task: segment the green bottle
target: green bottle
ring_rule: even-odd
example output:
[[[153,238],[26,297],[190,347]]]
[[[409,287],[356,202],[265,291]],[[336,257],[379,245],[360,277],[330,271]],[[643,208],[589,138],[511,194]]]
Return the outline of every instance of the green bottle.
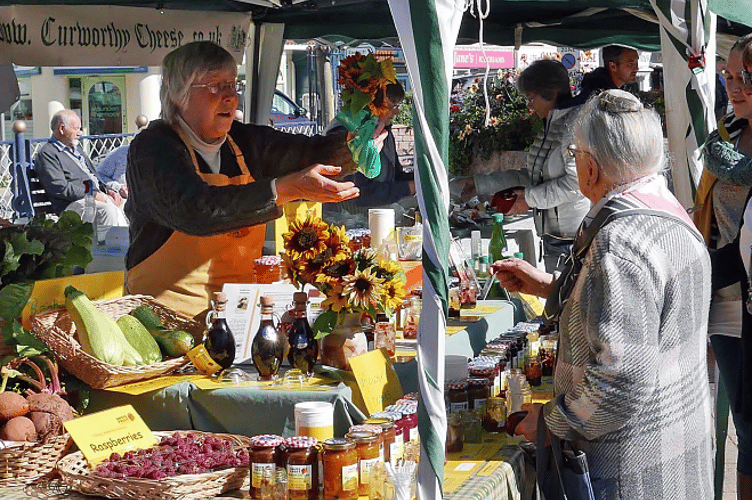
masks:
[[[504,214],[500,213],[493,214],[494,222],[491,238],[489,242],[488,250],[490,259],[490,264],[499,260],[503,259],[508,251],[507,243],[503,227]]]

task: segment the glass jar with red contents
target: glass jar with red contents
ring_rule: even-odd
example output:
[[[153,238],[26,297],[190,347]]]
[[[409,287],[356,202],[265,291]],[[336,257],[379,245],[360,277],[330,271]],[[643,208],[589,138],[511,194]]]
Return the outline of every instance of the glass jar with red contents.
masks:
[[[491,383],[487,377],[472,377],[467,379],[468,384],[467,393],[469,410],[478,410],[485,407],[487,399],[491,396]]]
[[[357,500],[359,493],[358,464],[358,455],[356,451],[356,443],[348,439],[331,438],[323,441],[322,461],[323,479],[323,500]]]
[[[283,276],[282,263],[280,256],[270,255],[265,255],[254,260],[254,283],[265,284],[269,284],[281,281]]]
[[[401,402],[401,399],[397,404],[388,406],[385,410],[390,411],[399,412],[402,416],[399,422],[402,428],[404,442],[419,442],[417,410],[417,404],[411,404],[413,401],[405,402]]]
[[[525,355],[525,375],[529,384],[532,386],[540,386],[542,382],[542,375],[543,373],[541,359],[540,355],[531,351]]]
[[[498,393],[497,383],[498,371],[498,367],[490,364],[470,364],[468,367],[468,373],[471,378],[486,378],[489,382],[489,390],[492,396]]]
[[[281,452],[278,456],[277,466],[286,468],[288,478],[289,500],[318,500],[319,477],[317,439],[310,437],[296,436],[285,439],[281,447]]]
[[[468,410],[467,380],[462,380],[458,380],[450,381],[445,384],[448,411],[450,414],[457,413],[461,410]]]
[[[272,473],[272,478],[275,474],[275,467],[278,461],[278,447],[283,443],[283,439],[279,436],[275,435],[258,435],[251,438],[251,448],[249,453],[250,485],[249,495],[253,499],[260,499],[263,475],[265,470],[270,469]]]
[[[388,407],[383,411],[374,413],[370,415],[369,420],[376,419],[386,419],[390,420],[394,423],[396,435],[396,440],[400,441],[404,444],[405,440],[404,438],[405,434],[402,419],[402,413],[393,409],[394,405]]]
[[[404,444],[401,433],[398,434],[398,430],[392,420],[385,418],[370,418],[364,421],[367,424],[372,424],[379,425],[382,429],[382,437],[384,445],[384,461],[396,465],[397,461],[402,458],[404,449]]]
[[[364,496],[369,495],[369,484],[371,468],[378,462],[383,460],[380,454],[380,439],[376,433],[369,431],[351,431],[346,434],[346,438],[351,440],[355,443],[358,460],[359,480],[359,486],[358,491],[359,495]]]

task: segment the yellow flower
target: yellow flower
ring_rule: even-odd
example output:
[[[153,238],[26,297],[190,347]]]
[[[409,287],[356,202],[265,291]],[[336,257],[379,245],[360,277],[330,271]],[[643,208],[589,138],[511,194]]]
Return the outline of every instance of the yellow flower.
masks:
[[[322,271],[329,262],[331,258],[331,250],[326,249],[313,258],[305,261],[304,265],[300,272],[300,280],[306,283],[316,283],[318,277]]]
[[[369,306],[377,303],[380,297],[382,288],[383,280],[379,278],[373,272],[371,267],[362,271],[356,270],[354,274],[343,278],[344,286],[344,293],[348,298],[348,303],[351,308],[360,308],[367,309]]]
[[[284,242],[284,247],[290,258],[294,260],[303,259],[312,259],[327,248],[326,242],[330,235],[329,230],[329,226],[318,217],[309,216],[304,220],[295,220],[290,225],[290,231],[283,234]]]
[[[338,284],[333,286],[327,295],[326,299],[322,302],[321,307],[325,309],[329,307],[333,311],[338,313],[344,309],[346,309],[348,305],[348,300],[347,296],[343,294],[343,287]]]
[[[375,249],[368,247],[359,250],[355,253],[354,258],[356,265],[356,269],[362,271],[374,265],[376,261],[377,254]]]
[[[404,287],[405,282],[398,278],[394,278],[384,283],[382,290],[382,307],[386,310],[390,312],[394,311],[401,306],[403,300],[406,295],[406,292]]]
[[[334,259],[327,264],[316,278],[316,282],[334,287],[337,285],[341,284],[344,277],[353,273],[355,269],[355,261],[350,257],[345,257],[347,258]]]
[[[350,258],[352,255],[352,251],[349,245],[349,239],[345,234],[345,226],[330,226],[330,235],[326,242],[326,246],[332,253],[333,260],[341,260]]]
[[[305,265],[305,262],[301,260],[296,260],[292,259],[286,252],[282,252],[281,255],[282,262],[287,272],[289,278],[292,284],[297,287],[301,286],[300,274],[302,269],[301,264]]]
[[[379,259],[377,263],[377,268],[376,273],[378,277],[388,281],[394,278],[403,274],[403,271],[401,267],[397,262],[389,260]]]

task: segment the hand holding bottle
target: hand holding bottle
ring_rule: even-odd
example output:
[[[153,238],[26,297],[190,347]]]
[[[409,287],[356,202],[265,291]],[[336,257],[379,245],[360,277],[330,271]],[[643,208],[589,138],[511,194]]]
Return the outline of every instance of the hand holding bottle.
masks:
[[[525,260],[517,258],[509,258],[511,259],[498,260],[492,264],[491,268],[492,272],[496,277],[500,285],[511,292],[519,292],[526,293],[542,297],[547,297],[554,282],[554,276],[533,266]]]

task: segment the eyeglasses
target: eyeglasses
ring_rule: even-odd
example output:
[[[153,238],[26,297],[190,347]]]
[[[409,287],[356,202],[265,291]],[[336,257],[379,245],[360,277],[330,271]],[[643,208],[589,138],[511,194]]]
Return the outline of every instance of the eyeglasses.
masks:
[[[744,92],[748,93],[752,93],[752,72],[743,70],[739,72],[740,77],[736,79],[741,81],[741,88]],[[727,82],[727,87],[729,91],[732,90],[733,81],[735,77],[733,73],[724,68],[720,73]]]
[[[236,93],[239,88],[239,83],[235,81],[228,81],[224,82],[215,83],[207,84],[192,84],[190,88],[206,88],[211,94],[226,93]]]
[[[595,160],[594,156],[588,151],[581,149],[580,149],[574,144],[570,144],[567,148],[566,150],[567,154],[570,158],[575,158],[577,153],[580,153],[590,155]]]

